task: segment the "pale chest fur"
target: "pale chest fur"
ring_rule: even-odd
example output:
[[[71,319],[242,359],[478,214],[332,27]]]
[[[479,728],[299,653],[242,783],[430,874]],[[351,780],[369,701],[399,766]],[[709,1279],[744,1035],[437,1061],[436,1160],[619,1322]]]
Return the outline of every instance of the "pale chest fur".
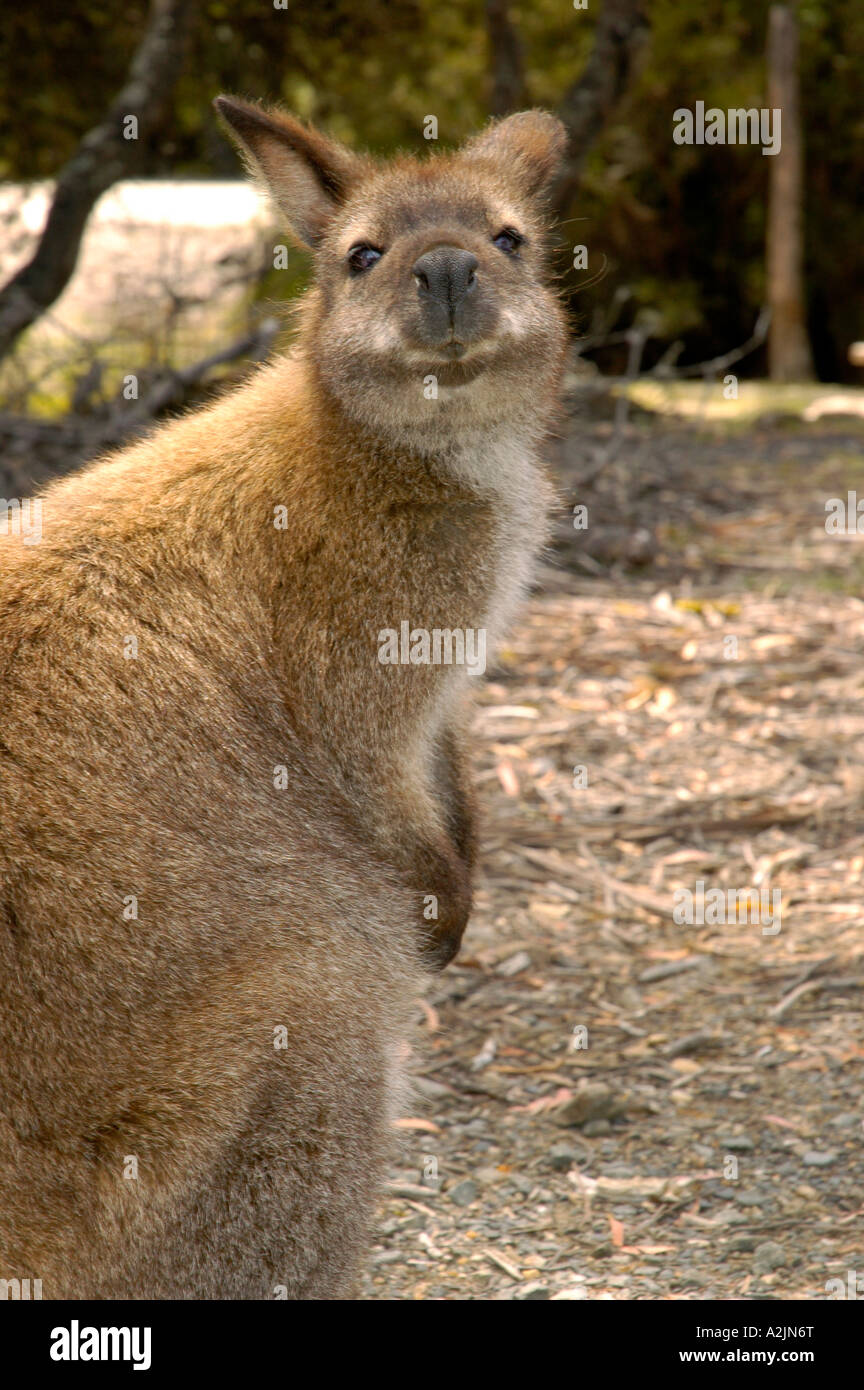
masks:
[[[471,621],[484,630],[488,664],[494,663],[496,648],[504,638],[533,580],[537,558],[547,540],[552,488],[538,460],[533,442],[516,436],[511,429],[507,437],[478,436],[448,456],[448,466],[460,483],[469,485],[491,501],[491,559],[483,592],[476,596],[477,610]],[[427,749],[460,701],[465,688],[475,683],[464,667],[448,669],[418,734]]]
[[[552,499],[551,487],[538,461],[534,442],[511,431],[497,438],[494,434],[478,435],[455,452],[447,463],[460,480],[491,498],[494,533],[492,537],[493,551],[489,590],[483,597],[484,610],[477,620],[487,629],[487,640],[491,649],[503,637],[532,581],[538,555],[547,539],[548,517]]]

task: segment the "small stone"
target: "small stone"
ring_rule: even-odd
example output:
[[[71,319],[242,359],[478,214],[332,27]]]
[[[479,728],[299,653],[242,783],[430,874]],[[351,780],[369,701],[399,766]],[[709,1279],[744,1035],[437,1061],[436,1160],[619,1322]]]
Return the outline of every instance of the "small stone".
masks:
[[[609,1119],[601,1118],[587,1121],[582,1128],[582,1131],[586,1137],[599,1137],[607,1134],[611,1132],[611,1125]]]
[[[549,1300],[550,1296],[550,1291],[549,1286],[538,1282],[530,1282],[519,1287],[515,1293],[514,1298],[519,1301],[534,1301]]]
[[[466,1207],[472,1204],[477,1198],[480,1190],[478,1185],[474,1180],[469,1178],[461,1181],[448,1191],[448,1195],[451,1201],[458,1206]]]
[[[561,1127],[579,1127],[589,1121],[604,1119],[608,1121],[615,1118],[624,1111],[624,1098],[614,1095],[608,1086],[600,1082],[583,1082],[572,1097],[552,1113],[550,1117],[555,1124]]]
[[[746,1136],[741,1135],[724,1137],[718,1140],[718,1144],[721,1149],[728,1150],[732,1152],[748,1152],[754,1150],[755,1146],[754,1142]]]
[[[484,1119],[479,1118],[471,1120],[460,1127],[459,1132],[472,1137],[485,1135],[489,1130],[488,1122]]]
[[[746,1190],[739,1193],[733,1191],[731,1195],[736,1202],[740,1205],[747,1206],[761,1206],[766,1204],[770,1201],[770,1197],[766,1194],[753,1190]]]
[[[588,1297],[587,1287],[581,1285],[576,1285],[560,1291],[553,1295],[550,1301],[587,1301]]]
[[[834,1117],[831,1122],[832,1126],[841,1129],[848,1129],[855,1128],[860,1124],[864,1124],[864,1114],[857,1112],[844,1112]]]
[[[767,1241],[757,1246],[754,1253],[753,1268],[755,1273],[759,1275],[768,1274],[786,1265],[787,1257],[785,1250],[777,1242]]]
[[[738,1193],[733,1189],[714,1180],[706,1180],[703,1185],[703,1192],[705,1195],[728,1201],[735,1201],[738,1197]]]
[[[744,1235],[738,1235],[730,1238],[727,1243],[727,1249],[731,1251],[745,1253],[752,1253],[756,1248],[756,1240],[752,1236]]]
[[[812,1150],[805,1153],[802,1159],[803,1164],[807,1166],[820,1167],[827,1167],[832,1165],[836,1161],[837,1155],[836,1151],[829,1150],[825,1151]]]
[[[409,1218],[402,1224],[401,1229],[408,1232],[417,1232],[425,1230],[428,1222],[428,1218],[424,1213],[420,1212]]]
[[[552,1146],[549,1151],[548,1156],[549,1165],[556,1171],[566,1171],[578,1161],[579,1156],[575,1149],[563,1142]]]
[[[507,1182],[511,1186],[523,1196],[529,1196],[533,1193],[535,1186],[534,1181],[519,1174],[507,1174]]]

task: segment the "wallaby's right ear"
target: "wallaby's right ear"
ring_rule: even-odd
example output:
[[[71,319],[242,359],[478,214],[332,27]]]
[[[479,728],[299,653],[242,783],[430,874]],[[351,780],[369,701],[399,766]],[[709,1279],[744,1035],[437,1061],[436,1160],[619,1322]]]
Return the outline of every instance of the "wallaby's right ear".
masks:
[[[338,143],[280,111],[267,111],[251,103],[223,95],[216,98],[214,104],[253,173],[262,176],[296,237],[307,245],[315,246],[329,219],[344,199],[351,186],[363,173],[366,161]]]
[[[518,112],[493,122],[463,146],[463,157],[493,159],[501,164],[512,178],[519,181],[531,196],[539,194],[552,182],[565,156],[569,136],[563,123],[549,112],[535,109]]]

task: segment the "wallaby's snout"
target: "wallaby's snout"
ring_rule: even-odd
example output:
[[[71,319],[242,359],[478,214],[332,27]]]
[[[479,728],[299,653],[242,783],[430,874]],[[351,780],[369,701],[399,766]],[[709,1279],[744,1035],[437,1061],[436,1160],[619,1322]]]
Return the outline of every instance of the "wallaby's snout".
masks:
[[[412,269],[420,302],[423,324],[428,332],[430,345],[439,341],[452,345],[455,355],[460,355],[464,348],[462,335],[466,328],[470,330],[478,285],[477,270],[479,259],[469,251],[454,245],[439,245],[421,255],[414,263]]]

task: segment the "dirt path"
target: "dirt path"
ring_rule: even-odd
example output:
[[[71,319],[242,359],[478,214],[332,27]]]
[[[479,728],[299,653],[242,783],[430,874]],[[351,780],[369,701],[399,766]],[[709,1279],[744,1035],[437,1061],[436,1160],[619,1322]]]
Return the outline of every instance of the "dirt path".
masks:
[[[404,1156],[382,1208],[365,1297],[424,1299],[827,1298],[826,1281],[864,1273],[864,832],[864,603],[858,598],[864,542],[826,536],[824,501],[864,482],[860,431],[771,429],[731,438],[650,425],[628,431],[618,458],[588,485],[582,481],[609,428],[595,421],[561,444],[564,492],[556,562],[480,698],[478,773],[485,810],[485,879],[460,961],[439,980],[417,1012],[417,1103],[403,1120]],[[588,502],[591,526],[577,535],[569,517],[577,502]],[[729,896],[751,888],[764,896],[748,902]],[[698,920],[701,882],[707,921]]]

